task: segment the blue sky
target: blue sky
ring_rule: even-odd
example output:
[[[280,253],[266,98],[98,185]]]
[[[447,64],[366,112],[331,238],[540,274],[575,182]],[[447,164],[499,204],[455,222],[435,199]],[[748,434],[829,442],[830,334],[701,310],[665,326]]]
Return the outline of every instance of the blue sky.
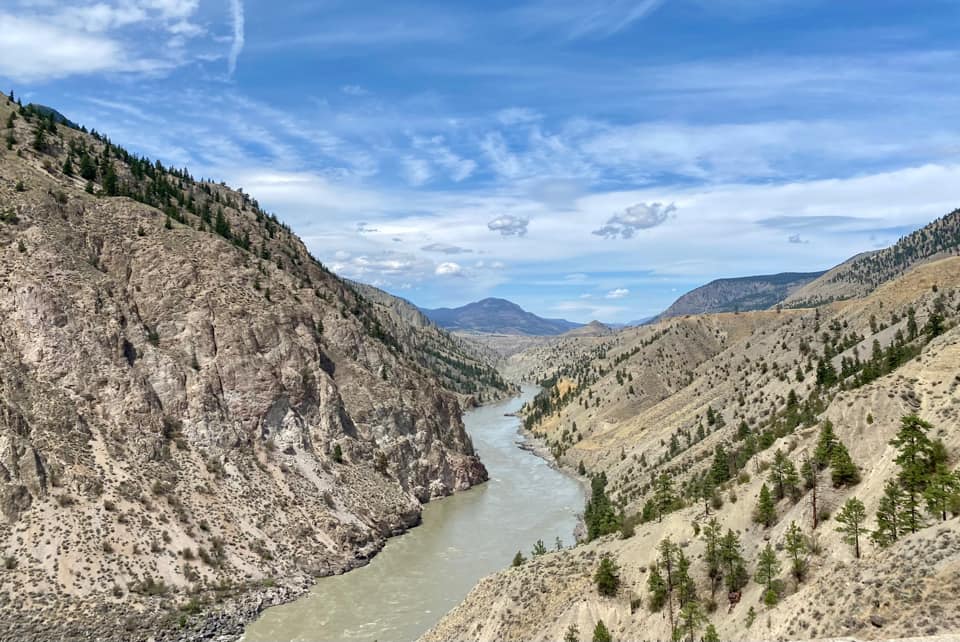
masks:
[[[486,296],[504,296],[543,316],[624,321],[654,315],[680,294],[713,278],[827,268],[858,252],[882,246],[960,205],[960,48],[956,43],[960,4],[952,0],[653,0],[422,2],[191,0],[5,0],[0,6],[0,80],[28,99],[50,105],[133,150],[246,189],[298,231],[315,255],[344,276],[373,283],[427,307],[460,304]]]

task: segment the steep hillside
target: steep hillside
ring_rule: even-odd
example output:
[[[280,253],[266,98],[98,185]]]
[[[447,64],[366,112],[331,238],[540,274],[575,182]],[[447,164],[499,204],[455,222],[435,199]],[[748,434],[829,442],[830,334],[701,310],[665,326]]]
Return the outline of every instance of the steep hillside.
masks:
[[[918,533],[871,540],[888,483],[898,481],[897,448],[890,444],[906,416],[915,414],[930,424],[931,455],[953,472],[960,458],[960,257],[922,264],[863,298],[810,309],[695,316],[670,320],[550,354],[536,348],[555,374],[552,385],[526,409],[527,427],[543,439],[563,466],[593,474],[602,494],[585,518],[594,541],[537,557],[486,579],[423,639],[430,640],[562,639],[572,624],[580,630],[577,639],[589,639],[598,619],[608,625],[614,639],[671,639],[671,617],[682,623],[676,599],[686,599],[696,640],[711,622],[722,640],[810,639],[852,635],[867,639],[960,633],[955,587],[960,579],[960,493],[952,494],[945,520],[922,504]],[[687,599],[673,592],[672,610],[657,604],[650,583],[661,542],[670,538],[672,563],[688,565]],[[732,532],[744,564],[742,573],[710,572],[706,525],[715,517],[719,534]],[[864,503],[860,559],[838,530],[836,516],[852,497]],[[823,466],[802,467],[817,453],[827,420],[852,465],[833,454]],[[605,554],[617,564],[620,584],[611,596],[599,595],[594,576]],[[802,579],[792,576],[786,535],[793,522],[800,528]],[[760,571],[761,552],[769,544],[780,567],[773,570],[774,597],[765,605],[767,590]],[[777,499],[777,473],[791,467],[799,478],[785,482],[783,498]],[[763,486],[771,491],[770,513],[757,518]],[[727,581],[738,583],[729,597]]]
[[[787,273],[714,280],[681,296],[655,320],[685,315],[758,310],[767,309],[775,306],[795,291],[821,276],[825,272]]]
[[[519,306],[507,300],[494,298],[488,298],[456,308],[423,309],[424,314],[445,329],[498,334],[539,336],[558,335],[582,325],[561,319],[549,319],[540,317],[524,310]]]
[[[955,210],[926,226],[904,237],[891,247],[875,252],[861,254],[832,269],[807,285],[796,290],[784,300],[784,305],[791,307],[810,307],[836,301],[865,296],[880,285],[905,273],[915,265],[960,253],[960,210]]]
[[[413,304],[369,285],[353,282],[352,287],[378,308],[380,319],[387,319],[389,333],[410,349],[405,352],[437,376],[445,388],[460,395],[462,405],[469,406],[502,398],[518,392],[518,388],[505,382],[493,364],[496,359],[477,343],[452,335],[438,327]]]
[[[246,194],[131,155],[102,137],[66,127],[2,100],[0,110],[7,146],[0,153],[0,512],[4,569],[0,574],[0,639],[187,639],[235,633],[263,607],[305,591],[315,575],[336,573],[365,562],[389,537],[419,522],[420,503],[484,481],[486,474],[462,425],[458,402],[430,369],[444,361],[417,356],[428,345],[455,352],[442,333],[429,339],[327,271],[292,233]],[[449,387],[469,386],[469,371],[458,377],[442,376]]]

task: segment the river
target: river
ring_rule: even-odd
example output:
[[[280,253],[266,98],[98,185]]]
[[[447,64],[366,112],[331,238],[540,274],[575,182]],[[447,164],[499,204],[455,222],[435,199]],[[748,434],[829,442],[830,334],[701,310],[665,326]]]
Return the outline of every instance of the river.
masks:
[[[465,425],[490,475],[490,482],[424,506],[423,523],[402,536],[392,538],[370,564],[342,575],[321,578],[304,598],[266,610],[259,619],[246,628],[245,642],[296,640],[406,641],[415,640],[462,600],[480,578],[508,566],[518,549],[527,556],[538,538],[551,549],[559,536],[567,546],[572,543],[577,513],[583,509],[583,488],[573,479],[550,467],[543,459],[517,447],[519,419],[504,413],[513,413],[536,393],[536,387],[525,387],[521,397],[468,411],[464,416]]]

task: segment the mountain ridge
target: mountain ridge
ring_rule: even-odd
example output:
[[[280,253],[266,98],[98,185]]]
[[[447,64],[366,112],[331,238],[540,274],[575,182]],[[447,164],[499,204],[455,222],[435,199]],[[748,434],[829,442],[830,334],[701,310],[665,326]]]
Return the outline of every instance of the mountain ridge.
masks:
[[[469,331],[496,334],[538,336],[549,336],[558,335],[585,325],[561,319],[544,318],[527,311],[517,304],[502,298],[489,297],[455,308],[420,309],[426,316],[445,329],[453,331]]]

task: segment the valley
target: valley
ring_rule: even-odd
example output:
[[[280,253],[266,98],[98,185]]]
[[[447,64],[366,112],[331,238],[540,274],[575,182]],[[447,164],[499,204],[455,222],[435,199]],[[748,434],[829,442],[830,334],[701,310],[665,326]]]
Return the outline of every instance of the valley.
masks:
[[[695,289],[647,324],[626,326],[540,317],[506,300],[488,298],[462,307],[426,310],[373,286],[340,277],[315,258],[294,232],[247,193],[138,155],[41,107],[0,98],[0,121],[8,123],[8,147],[0,157],[0,531],[0,639],[353,639],[492,640],[667,639],[791,640],[854,636],[864,639],[957,634],[960,569],[960,209],[950,212],[886,248],[853,257],[829,271],[723,279]]]

